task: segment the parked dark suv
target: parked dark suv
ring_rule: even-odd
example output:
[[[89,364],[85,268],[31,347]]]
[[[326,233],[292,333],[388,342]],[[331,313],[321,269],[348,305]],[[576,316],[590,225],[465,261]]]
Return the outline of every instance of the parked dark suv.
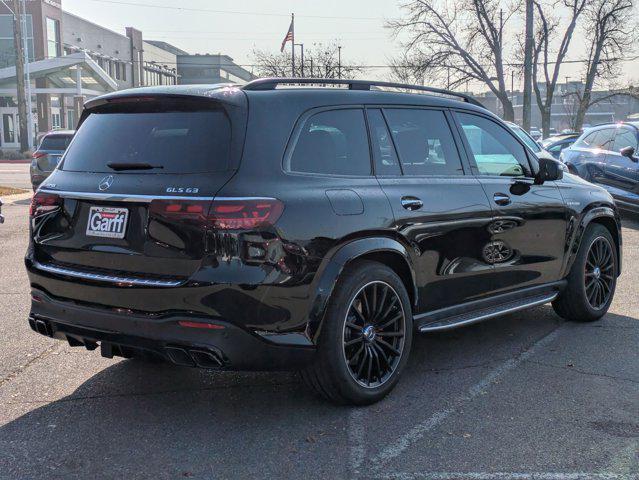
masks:
[[[40,144],[34,153],[30,168],[31,181],[33,190],[36,191],[39,186],[51,173],[55,169],[72,139],[75,132],[68,130],[60,130],[46,133],[41,140]]]
[[[93,350],[99,346],[103,356],[142,357],[155,355],[179,365],[227,369],[297,369],[312,388],[333,402],[363,404],[379,400],[393,388],[406,363],[414,333],[445,330],[549,302],[563,318],[590,322],[604,315],[612,300],[621,264],[619,219],[612,198],[605,190],[564,172],[556,160],[538,159],[502,121],[465,96],[435,89],[360,81],[308,80],[262,79],[240,87],[159,87],[118,92],[88,102],[78,131],[60,165],[35,196],[31,207],[31,242],[26,258],[32,293],[30,324],[35,331]],[[388,87],[410,88],[423,94],[381,90]]]
[[[563,151],[560,158],[566,165],[570,171],[589,181],[602,186],[613,196],[618,206],[623,209],[639,213],[639,154],[637,150],[639,142],[639,123],[623,123],[600,125],[586,131],[568,148]]]

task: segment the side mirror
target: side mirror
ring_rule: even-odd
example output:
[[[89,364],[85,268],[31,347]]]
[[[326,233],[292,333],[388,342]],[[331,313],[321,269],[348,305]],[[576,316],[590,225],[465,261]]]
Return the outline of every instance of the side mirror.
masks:
[[[635,148],[631,146],[621,148],[620,153],[621,155],[630,159],[635,162],[639,162],[639,157],[638,159],[635,155]]]
[[[553,181],[562,179],[564,170],[562,165],[557,160],[541,157],[539,160],[539,170],[535,178],[535,184],[540,185],[547,181]]]

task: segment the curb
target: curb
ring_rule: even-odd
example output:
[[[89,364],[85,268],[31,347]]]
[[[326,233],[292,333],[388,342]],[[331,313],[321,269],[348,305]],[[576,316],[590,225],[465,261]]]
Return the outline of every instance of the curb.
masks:
[[[0,164],[27,164],[31,163],[31,159],[15,160],[0,159]]]

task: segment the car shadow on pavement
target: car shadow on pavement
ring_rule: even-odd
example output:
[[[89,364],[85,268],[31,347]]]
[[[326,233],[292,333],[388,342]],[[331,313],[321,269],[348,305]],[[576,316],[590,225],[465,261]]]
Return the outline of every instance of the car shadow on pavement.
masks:
[[[635,230],[639,230],[639,214],[634,213],[622,212],[622,227],[631,229]]]
[[[0,428],[0,478],[31,478],[86,477],[90,471],[95,477],[148,478],[171,478],[180,477],[233,478],[279,476],[349,478],[348,461],[352,447],[351,416],[357,409],[336,407],[313,396],[294,373],[253,373],[215,372],[123,360],[106,367],[83,382],[71,394],[32,409],[47,394],[66,381],[64,377],[88,364],[96,353],[65,349],[60,355],[43,359],[31,368],[49,372],[39,376],[34,387],[23,382],[4,398],[2,407],[16,418]],[[500,362],[518,355],[536,341],[561,326],[568,325],[572,328],[589,328],[594,325],[566,324],[557,317],[548,305],[448,333],[416,337],[408,367],[397,389],[380,404],[360,410],[366,412],[388,411],[399,428],[410,428],[412,417],[407,409],[421,408],[420,416],[431,407],[429,395],[448,396],[448,388],[457,388],[478,381],[472,372],[482,375],[482,366]],[[610,314],[598,326],[634,325],[637,319]],[[388,424],[373,425],[375,416],[365,416],[371,430],[389,428]],[[366,435],[367,448],[375,450],[380,437]],[[440,390],[424,388],[436,384]],[[21,376],[34,374],[26,370]],[[595,328],[589,335],[598,335]]]

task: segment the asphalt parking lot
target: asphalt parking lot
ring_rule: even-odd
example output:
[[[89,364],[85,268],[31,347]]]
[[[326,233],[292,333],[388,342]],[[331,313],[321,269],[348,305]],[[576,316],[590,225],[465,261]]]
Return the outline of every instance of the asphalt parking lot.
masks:
[[[624,224],[624,269],[610,313],[598,324],[566,324],[547,305],[449,333],[417,337],[407,369],[397,389],[383,402],[363,409],[336,407],[314,397],[293,373],[219,373],[101,358],[97,352],[75,349],[33,333],[28,327],[29,287],[21,260],[27,245],[27,199],[14,203],[7,197],[6,222],[0,229],[0,479],[112,478],[197,479],[254,478],[466,479],[471,480],[512,479],[639,479],[639,222],[628,218]]]

